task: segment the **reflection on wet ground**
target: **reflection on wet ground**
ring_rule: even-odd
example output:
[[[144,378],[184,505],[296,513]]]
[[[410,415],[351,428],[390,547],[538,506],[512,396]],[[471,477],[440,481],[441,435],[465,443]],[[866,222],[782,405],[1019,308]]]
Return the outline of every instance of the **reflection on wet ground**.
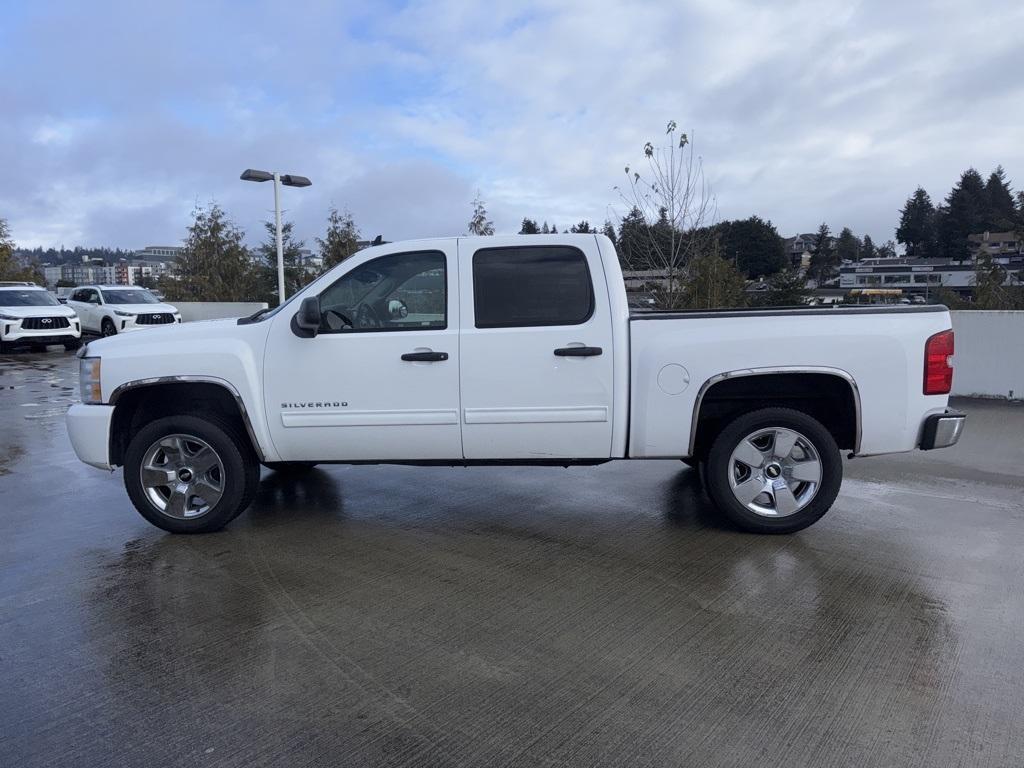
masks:
[[[171,537],[147,525],[131,508],[119,479],[77,463],[66,440],[61,413],[75,395],[75,358],[55,352],[0,358],[0,760],[0,765],[505,765],[1020,765],[1024,747],[1024,508],[1021,504],[1024,407],[997,403],[959,403],[971,416],[963,444],[950,451],[851,461],[837,506],[821,523],[794,537],[740,535],[717,522],[694,473],[677,462],[639,462],[570,469],[325,467],[297,480],[266,471],[253,508],[222,533],[203,537]]]

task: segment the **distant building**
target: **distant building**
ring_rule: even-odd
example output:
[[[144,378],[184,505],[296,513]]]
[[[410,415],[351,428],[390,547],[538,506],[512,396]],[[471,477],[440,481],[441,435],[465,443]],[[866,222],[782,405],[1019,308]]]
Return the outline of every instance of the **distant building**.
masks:
[[[164,262],[172,260],[182,253],[184,247],[176,246],[154,246],[150,245],[139,251],[134,254],[135,260],[150,261],[159,261]]]
[[[1015,232],[985,232],[968,236],[968,247],[972,259],[976,259],[979,255],[986,254],[993,257],[998,263],[1004,263],[1005,260],[1024,255],[1024,236]]]
[[[926,259],[899,258],[871,260],[852,265],[840,267],[839,287],[848,290],[860,288],[884,288],[899,289],[908,295],[915,294],[927,295],[932,291],[941,287],[965,295],[971,293],[975,278],[975,264],[959,264],[946,259]],[[1006,268],[1010,281],[1024,281],[1024,257],[1014,256],[1002,256],[998,261]]]
[[[784,239],[784,247],[789,263],[792,267],[805,269],[809,266],[811,257],[813,253],[817,236],[816,233],[804,233]],[[836,238],[830,237],[828,243],[830,248],[836,248]]]

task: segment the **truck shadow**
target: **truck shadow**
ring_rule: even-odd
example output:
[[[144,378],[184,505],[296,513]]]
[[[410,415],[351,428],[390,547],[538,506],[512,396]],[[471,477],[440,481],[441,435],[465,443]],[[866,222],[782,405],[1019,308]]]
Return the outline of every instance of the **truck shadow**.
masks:
[[[664,520],[672,526],[682,528],[707,528],[731,532],[736,530],[716,509],[704,491],[698,469],[683,466],[665,487],[662,507]]]
[[[337,478],[319,468],[308,472],[292,475],[286,473],[264,470],[256,496],[248,510],[242,517],[248,519],[256,526],[276,521],[313,520],[341,520],[345,517],[341,483]]]

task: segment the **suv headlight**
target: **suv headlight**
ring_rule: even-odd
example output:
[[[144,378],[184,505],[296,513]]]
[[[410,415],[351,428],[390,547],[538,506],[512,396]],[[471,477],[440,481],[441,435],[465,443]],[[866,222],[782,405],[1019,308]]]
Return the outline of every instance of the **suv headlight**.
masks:
[[[23,319],[17,316],[0,313],[0,320],[13,321],[17,321]]]
[[[97,357],[82,357],[80,361],[79,379],[81,400],[85,404],[97,404],[102,403],[101,381],[101,359]]]
[[[114,309],[114,314],[123,317],[129,317],[133,318],[136,317],[136,313],[119,310]]]

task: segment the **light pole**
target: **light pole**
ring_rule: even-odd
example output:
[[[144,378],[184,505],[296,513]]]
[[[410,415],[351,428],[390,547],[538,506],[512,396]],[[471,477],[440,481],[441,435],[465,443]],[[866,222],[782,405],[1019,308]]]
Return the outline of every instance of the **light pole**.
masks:
[[[278,287],[279,305],[285,302],[285,280],[280,200],[279,189],[281,184],[293,187],[307,187],[311,185],[311,181],[307,177],[291,174],[281,174],[276,171],[270,172],[251,169],[247,169],[240,176],[241,180],[257,182],[274,181],[275,233],[277,257]]]

